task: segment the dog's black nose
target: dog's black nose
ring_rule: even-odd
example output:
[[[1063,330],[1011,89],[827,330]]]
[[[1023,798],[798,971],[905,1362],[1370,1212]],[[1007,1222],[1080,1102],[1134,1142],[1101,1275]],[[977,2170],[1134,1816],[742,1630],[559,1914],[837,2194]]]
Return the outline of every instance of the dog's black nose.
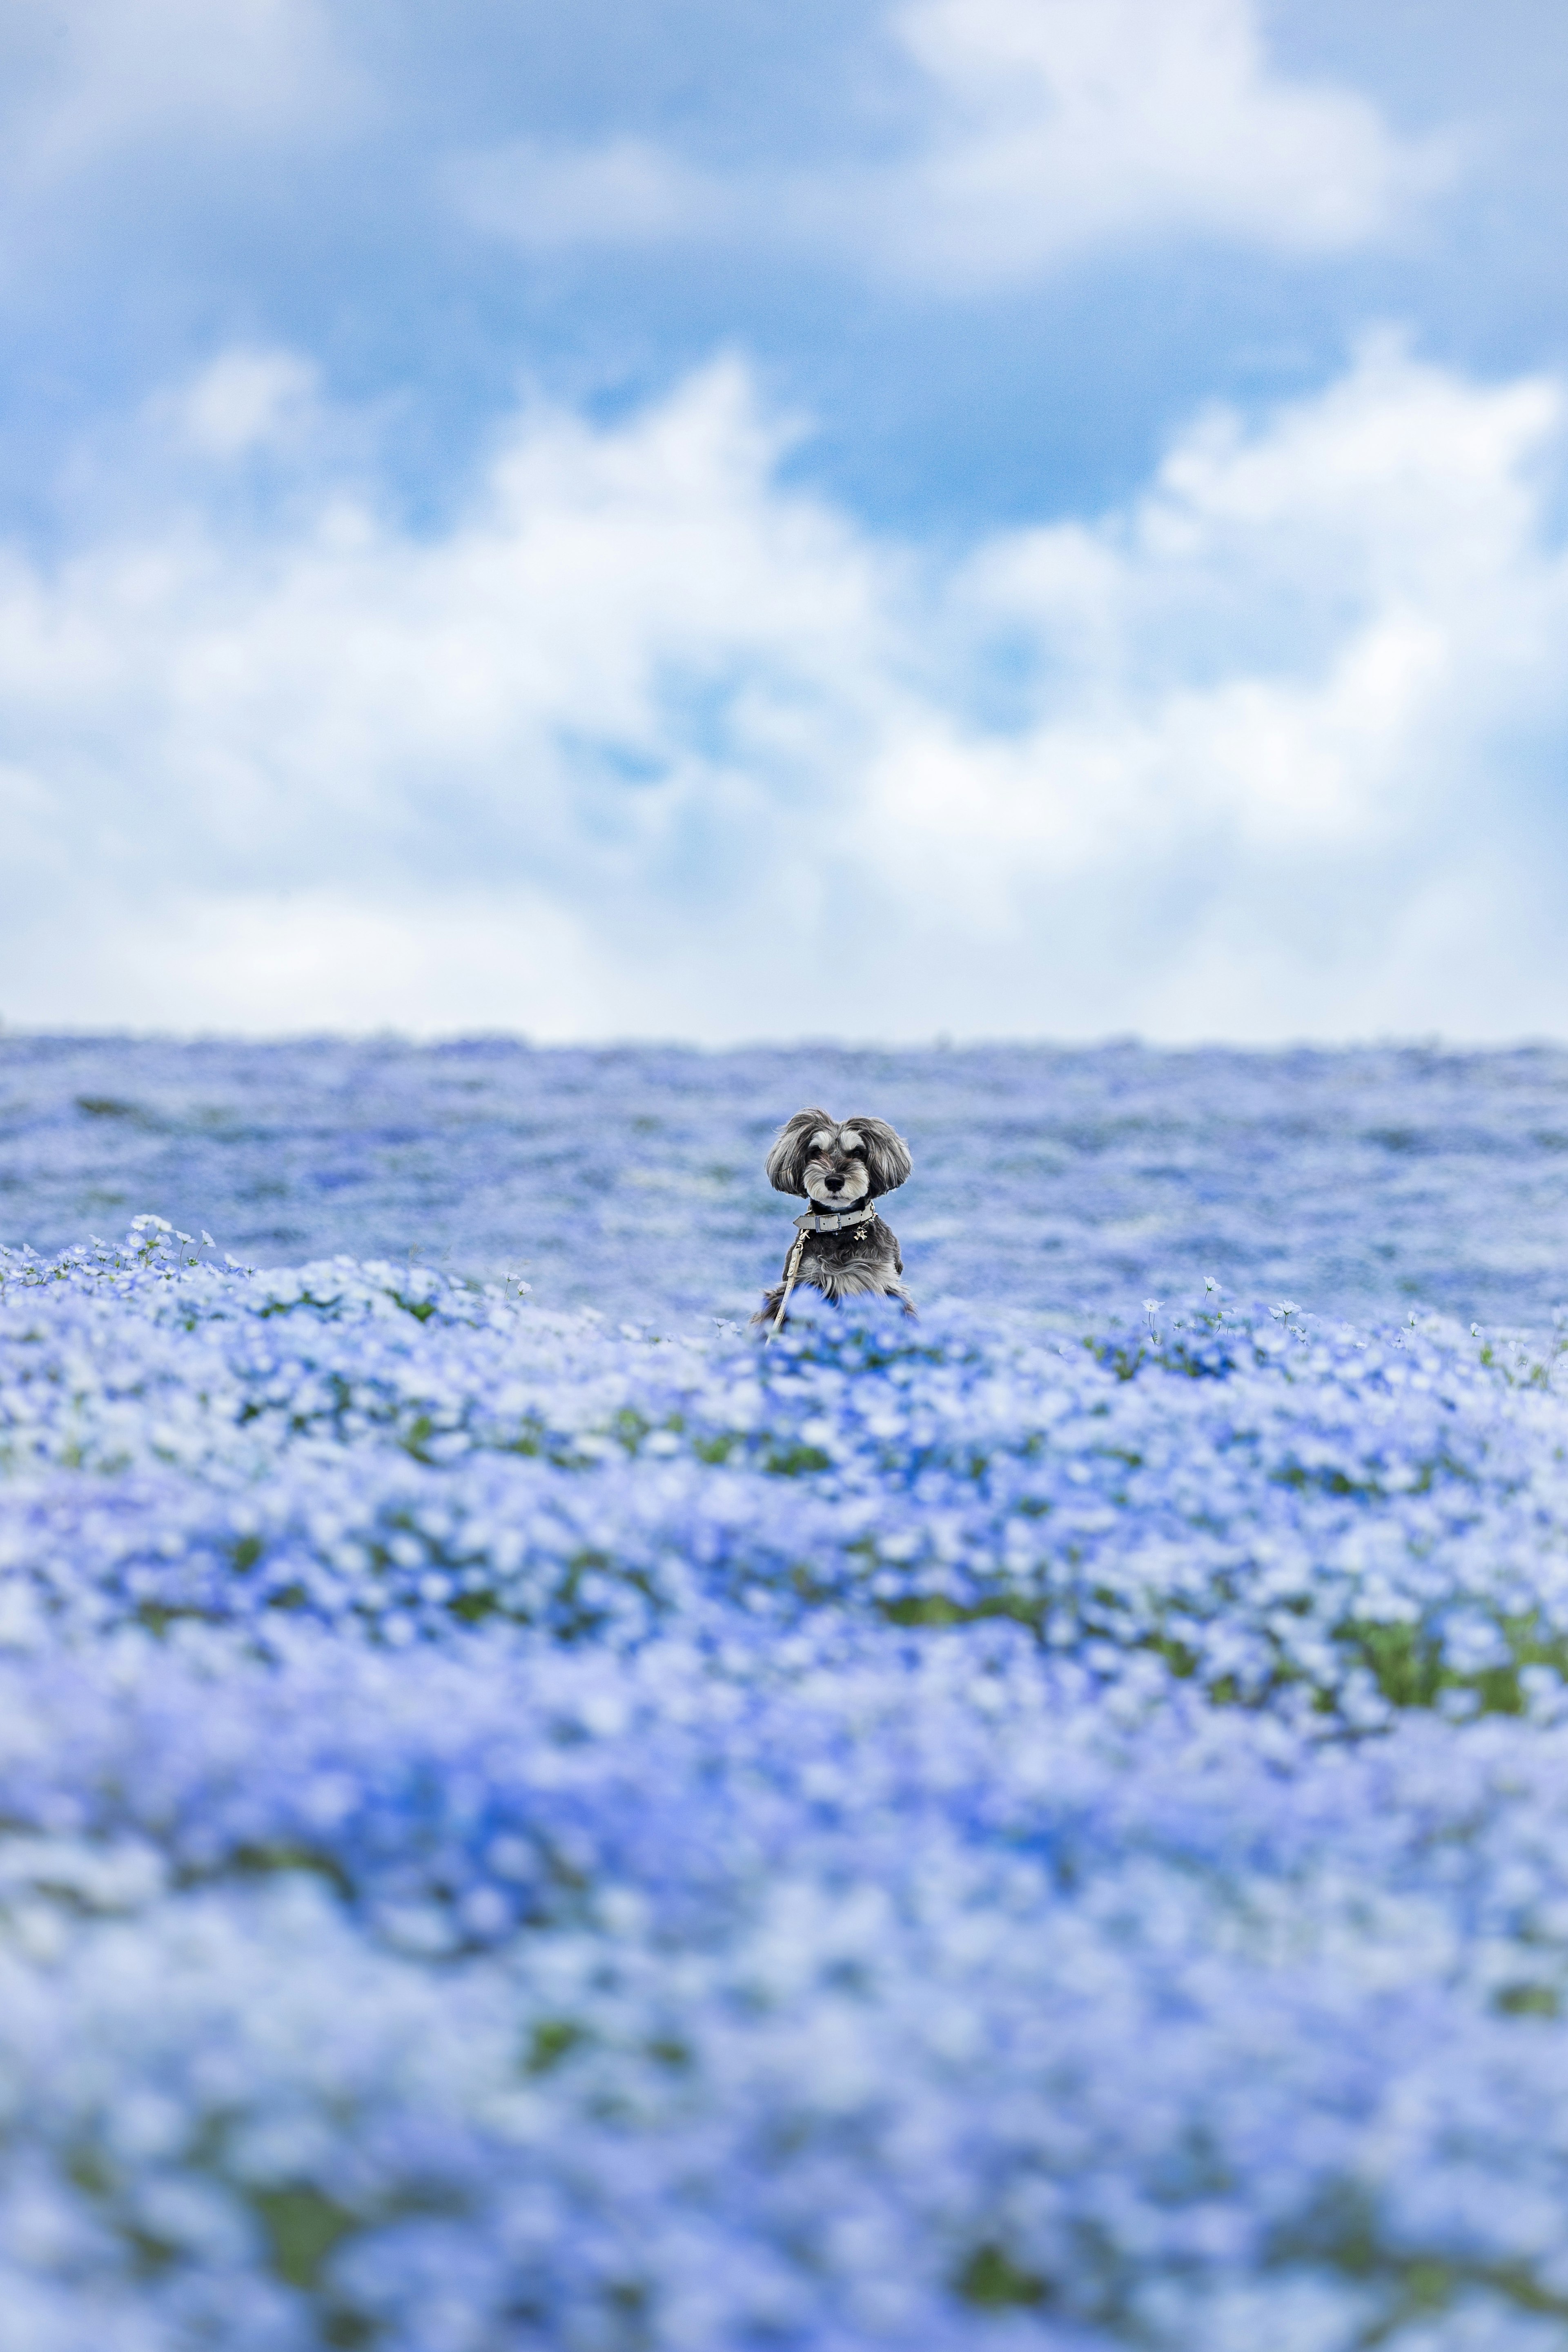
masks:
[[[830,1175],[826,1180],[826,1187],[830,1192],[837,1192],[842,1190],[845,1180],[842,1175]]]

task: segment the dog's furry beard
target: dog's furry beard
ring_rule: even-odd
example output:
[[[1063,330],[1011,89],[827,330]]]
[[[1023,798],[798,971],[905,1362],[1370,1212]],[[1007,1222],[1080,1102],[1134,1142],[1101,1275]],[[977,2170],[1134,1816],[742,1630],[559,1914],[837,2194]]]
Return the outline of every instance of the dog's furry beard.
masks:
[[[830,1171],[826,1164],[808,1167],[804,1179],[806,1195],[821,1208],[830,1213],[853,1207],[866,1199],[869,1192],[869,1178],[862,1162],[851,1160],[842,1171],[842,1189],[836,1192],[827,1190],[827,1178]]]

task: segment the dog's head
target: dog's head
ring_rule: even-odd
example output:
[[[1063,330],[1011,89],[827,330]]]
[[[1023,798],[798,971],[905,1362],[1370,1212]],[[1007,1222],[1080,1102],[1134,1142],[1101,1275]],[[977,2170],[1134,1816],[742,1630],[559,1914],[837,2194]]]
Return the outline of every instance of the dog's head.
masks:
[[[912,1164],[908,1147],[889,1123],[874,1118],[856,1118],[839,1123],[818,1108],[801,1110],[785,1124],[768,1156],[765,1171],[773,1187],[787,1194],[808,1197],[826,1210],[844,1209],[894,1190],[909,1177]]]

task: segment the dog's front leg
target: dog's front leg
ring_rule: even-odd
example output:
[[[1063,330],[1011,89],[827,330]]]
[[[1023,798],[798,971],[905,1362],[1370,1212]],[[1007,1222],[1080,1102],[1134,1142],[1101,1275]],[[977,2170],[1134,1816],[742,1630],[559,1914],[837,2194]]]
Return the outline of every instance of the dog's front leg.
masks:
[[[759,1327],[771,1323],[775,1318],[784,1295],[785,1284],[782,1281],[765,1293],[760,1307],[751,1319],[752,1327]]]

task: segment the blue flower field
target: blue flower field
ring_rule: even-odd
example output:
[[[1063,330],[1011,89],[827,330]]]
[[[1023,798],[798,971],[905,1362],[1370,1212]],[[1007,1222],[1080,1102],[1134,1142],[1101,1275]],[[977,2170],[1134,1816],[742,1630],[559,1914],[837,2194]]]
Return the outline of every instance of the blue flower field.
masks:
[[[542,1054],[516,1045],[212,1046],[0,1038],[0,2347],[17,2352],[1560,2352],[1568,2342],[1568,1055],[989,1051]],[[742,1319],[783,1259],[791,1211],[759,1174],[772,1129],[805,1100],[895,1119],[917,1173],[888,1203],[921,1313],[820,1311],[763,1351]]]

